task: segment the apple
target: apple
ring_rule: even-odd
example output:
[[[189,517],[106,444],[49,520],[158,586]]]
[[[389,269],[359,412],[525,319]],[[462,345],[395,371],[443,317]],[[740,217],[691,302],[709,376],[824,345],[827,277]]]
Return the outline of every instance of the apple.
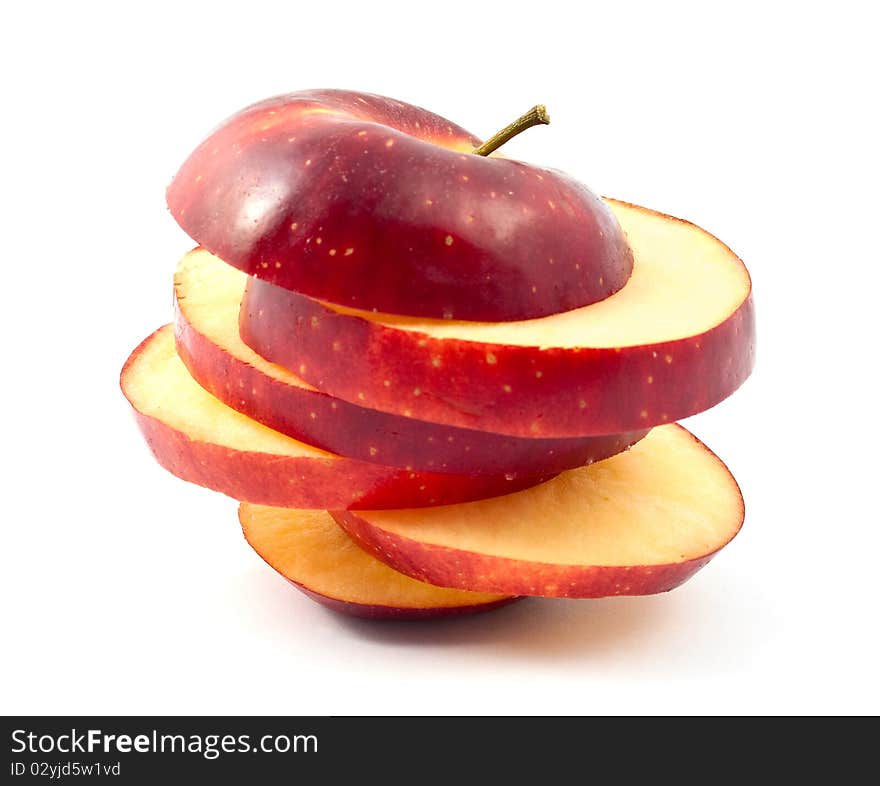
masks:
[[[132,406],[141,431],[159,464],[182,479],[219,491],[241,501],[286,507],[321,508],[420,506],[475,499],[514,491],[545,479],[540,476],[475,476],[410,471],[340,457],[283,435],[235,411],[208,393],[191,377],[176,353],[172,325],[160,329],[135,349],[122,370],[120,387]]]
[[[239,508],[239,518],[245,539],[264,561],[308,597],[337,612],[373,619],[420,619],[490,610],[517,600],[508,596],[437,587],[411,578],[393,570],[357,546],[326,511],[300,510],[254,505],[242,503]]]
[[[619,433],[667,423],[706,410],[733,392],[748,376],[754,364],[754,315],[749,275],[741,261],[721,241],[691,223],[627,203],[608,202],[628,237],[636,258],[631,278],[621,290],[599,303],[544,318],[508,323],[481,323],[374,314],[320,302],[257,279],[250,279],[240,312],[241,339],[266,359],[296,371],[302,378],[332,396],[386,412],[443,424],[525,437],[546,438]]]
[[[350,307],[448,319],[519,320],[560,312],[602,300],[623,287],[632,270],[632,255],[615,216],[599,198],[565,174],[500,157],[471,154],[480,141],[457,125],[424,109],[373,94],[334,90],[311,90],[275,97],[239,111],[208,136],[187,159],[166,191],[169,209],[182,228],[202,246],[244,272],[282,287]]]
[[[422,510],[336,511],[331,514],[361,546],[394,569],[430,584],[474,591],[573,598],[649,594],[671,590],[693,575],[739,532],[745,512],[739,487],[723,463],[684,428],[672,424],[656,428],[631,450],[585,468],[571,470],[542,485],[500,498]]]
[[[550,439],[529,439],[442,425],[377,411],[328,396],[281,367],[262,358],[240,339],[237,316],[248,276],[202,249],[196,249],[182,258],[175,275],[175,328],[178,353],[194,378],[211,393],[231,407],[280,432],[329,451],[364,461],[433,472],[500,475],[515,475],[557,472],[597,461],[624,450],[646,434],[647,430],[600,436]]]

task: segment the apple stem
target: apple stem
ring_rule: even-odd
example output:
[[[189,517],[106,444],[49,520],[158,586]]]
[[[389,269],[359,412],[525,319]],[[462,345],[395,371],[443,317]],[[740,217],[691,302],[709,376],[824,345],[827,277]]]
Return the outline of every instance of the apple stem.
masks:
[[[536,105],[525,114],[494,135],[472,151],[475,155],[487,156],[500,147],[512,138],[530,127],[541,124],[549,124],[550,120],[545,105]]]

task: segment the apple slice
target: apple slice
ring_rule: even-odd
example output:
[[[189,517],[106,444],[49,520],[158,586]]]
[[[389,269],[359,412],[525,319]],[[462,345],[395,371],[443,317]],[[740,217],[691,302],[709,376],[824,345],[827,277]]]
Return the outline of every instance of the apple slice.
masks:
[[[201,245],[247,273],[285,287],[348,306],[441,318],[496,320],[527,319],[600,301],[623,286],[632,270],[632,254],[613,215],[598,197],[563,173],[503,158],[471,154],[480,141],[453,123],[424,109],[372,94],[317,89],[280,96],[246,108],[224,122],[190,155],[167,190],[168,208],[183,229]]]
[[[650,594],[670,590],[687,580],[739,532],[745,510],[737,484],[723,463],[683,427],[672,424],[655,429],[631,450],[586,468],[571,470],[542,485],[500,498],[421,511],[405,510],[334,512],[333,517],[366,549],[395,569],[428,583],[474,591],[561,597],[591,597]]]
[[[480,323],[424,319],[358,312],[323,303],[255,279],[250,280],[241,309],[240,335],[257,353],[298,373],[325,393],[379,410],[462,427],[529,437],[559,437],[617,433],[671,422],[709,408],[733,392],[746,379],[754,363],[754,317],[749,276],[742,262],[719,240],[690,223],[632,205],[612,201],[611,206],[626,232],[635,254],[634,272],[625,287],[600,303],[545,318],[511,323]]]
[[[238,329],[238,312],[248,276],[201,249],[196,249],[182,258],[175,275],[175,328],[178,352],[193,377],[210,392],[230,406],[276,430],[316,446],[360,460],[432,472],[502,475],[550,473],[585,465],[614,455],[642,438],[647,430],[614,435],[552,439],[528,439],[435,424],[369,409],[324,394],[285,369],[262,358],[241,340]]]
[[[474,476],[415,472],[342,458],[279,433],[231,409],[199,386],[176,354],[172,325],[160,328],[134,351],[121,371],[121,389],[135,411],[136,420],[155,457],[164,468],[183,479],[224,493],[236,499],[260,504],[305,508],[346,508],[353,505],[373,507],[420,506],[475,499],[506,493],[539,482],[539,477]]]
[[[517,599],[501,595],[437,587],[411,578],[393,570],[357,546],[326,511],[300,510],[261,506],[242,503],[239,508],[239,519],[247,542],[267,564],[312,599],[338,612],[375,619],[414,619],[470,613],[493,609]]]

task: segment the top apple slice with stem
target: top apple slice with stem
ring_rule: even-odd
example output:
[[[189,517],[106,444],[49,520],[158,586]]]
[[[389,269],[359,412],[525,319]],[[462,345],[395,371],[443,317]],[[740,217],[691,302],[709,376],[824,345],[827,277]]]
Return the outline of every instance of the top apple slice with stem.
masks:
[[[464,129],[424,109],[373,94],[319,89],[280,96],[246,108],[223,123],[187,159],[168,188],[167,201],[173,217],[201,246],[247,273],[281,287],[348,307],[433,318],[496,321],[522,320],[565,311],[602,300],[620,289],[631,275],[633,257],[619,224],[602,200],[564,173],[486,154],[528,126],[548,121],[539,106],[484,144]]]

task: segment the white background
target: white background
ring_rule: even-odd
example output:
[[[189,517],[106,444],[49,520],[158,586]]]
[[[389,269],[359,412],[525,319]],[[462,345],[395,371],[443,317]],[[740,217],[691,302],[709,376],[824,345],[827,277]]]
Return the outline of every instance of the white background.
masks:
[[[3,469],[1,711],[11,713],[407,713],[813,713],[878,712],[878,416],[878,201],[877,44],[867,2],[723,4],[519,2],[506,3],[179,3],[136,7],[126,3],[19,3],[4,12],[0,50],[3,77],[2,172]],[[251,552],[241,537],[232,500],[177,480],[153,463],[118,389],[118,371],[131,348],[170,317],[171,276],[178,257],[193,245],[164,208],[164,188],[191,148],[222,119],[253,100],[308,87],[344,87],[381,93],[431,108],[485,137],[536,102],[546,103],[554,121],[509,143],[505,154],[569,171],[599,193],[638,202],[700,223],[732,246],[752,270],[759,321],[758,367],[735,396],[687,424],[731,466],[744,491],[748,513],[742,535],[687,585],[665,596],[594,601],[528,601],[492,615],[428,624],[374,624],[337,618],[292,590]]]

